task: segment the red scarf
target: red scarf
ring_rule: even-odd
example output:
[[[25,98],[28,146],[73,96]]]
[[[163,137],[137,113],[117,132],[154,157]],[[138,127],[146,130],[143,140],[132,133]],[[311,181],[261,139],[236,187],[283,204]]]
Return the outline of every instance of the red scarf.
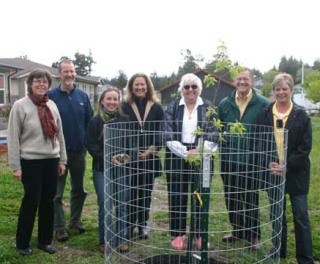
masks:
[[[52,143],[53,147],[55,144],[55,135],[57,134],[58,130],[58,129],[54,121],[52,113],[50,109],[47,105],[48,99],[49,101],[48,95],[44,95],[42,98],[36,97],[33,93],[29,93],[29,97],[32,101],[37,107],[38,108],[38,112],[41,124],[44,135],[50,139]]]

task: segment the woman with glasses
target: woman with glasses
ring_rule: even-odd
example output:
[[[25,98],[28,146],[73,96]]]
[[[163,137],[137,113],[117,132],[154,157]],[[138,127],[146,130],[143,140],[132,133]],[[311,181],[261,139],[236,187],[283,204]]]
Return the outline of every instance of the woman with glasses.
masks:
[[[267,176],[266,183],[275,182],[282,174],[283,168],[286,168],[285,176],[286,180],[285,187],[285,192],[289,194],[292,210],[296,243],[296,256],[298,263],[314,263],[312,251],[312,243],[310,223],[309,218],[307,197],[309,189],[310,177],[310,163],[309,156],[312,146],[312,130],[310,118],[304,110],[292,101],[294,82],[291,75],[284,73],[276,76],[273,82],[273,89],[275,100],[270,106],[266,107],[259,118],[259,124],[267,125],[273,128],[276,145],[278,152],[278,159],[269,163],[271,174]],[[285,258],[287,253],[287,230],[286,207],[286,197],[283,206],[283,212],[281,246],[280,252],[276,252],[277,244],[266,256],[274,258],[280,254],[280,258]],[[271,210],[271,217],[276,217],[277,208],[273,208],[281,201],[277,201],[276,192],[267,187],[270,203],[274,204]],[[289,131],[288,135],[286,167],[284,165],[284,158],[280,151],[283,147],[284,135],[284,128]],[[279,230],[274,230],[281,233],[281,228],[278,227]],[[271,219],[274,223],[276,220]],[[273,240],[274,244],[277,241]]]
[[[171,247],[176,250],[182,250],[186,248],[186,237],[188,193],[189,187],[200,193],[201,191],[197,189],[196,183],[198,176],[197,171],[197,167],[191,163],[187,162],[186,158],[199,154],[199,148],[198,146],[200,137],[193,134],[197,128],[201,128],[204,133],[214,131],[213,123],[205,116],[210,105],[208,102],[204,101],[200,96],[202,89],[202,83],[199,77],[190,73],[184,75],[181,80],[178,90],[181,94],[181,98],[171,103],[167,108],[165,112],[165,130],[167,150],[166,153],[165,165],[168,187],[169,204],[170,230],[172,238]],[[196,232],[194,237],[198,249],[200,250],[202,245],[202,237],[200,233]],[[214,145],[212,141],[205,141],[205,147],[211,150]],[[200,231],[200,219],[195,219],[195,231]],[[197,217],[199,217],[199,200],[194,211],[198,212]]]
[[[31,254],[30,241],[36,215],[38,211],[38,236],[37,247],[41,250],[47,253],[52,254],[56,252],[56,248],[52,245],[53,234],[54,212],[54,204],[53,200],[56,192],[58,176],[61,176],[65,171],[65,165],[67,161],[66,152],[61,120],[58,109],[54,102],[48,99],[47,93],[52,82],[51,74],[45,70],[37,69],[30,73],[27,79],[27,86],[28,92],[27,96],[15,102],[9,116],[8,133],[9,164],[13,172],[14,178],[22,182],[24,189],[24,196],[21,204],[16,235],[16,247],[19,253],[24,256]]]

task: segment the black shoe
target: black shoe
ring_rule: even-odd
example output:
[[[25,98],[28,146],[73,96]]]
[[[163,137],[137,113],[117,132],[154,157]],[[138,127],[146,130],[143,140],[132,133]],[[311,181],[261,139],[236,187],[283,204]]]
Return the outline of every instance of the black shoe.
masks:
[[[228,235],[223,236],[222,241],[225,242],[234,242],[241,239],[240,237],[235,236],[231,234],[226,234]]]
[[[143,227],[139,227],[139,236],[138,234],[139,239],[147,239],[149,238],[148,233],[148,231],[146,227],[144,225]]]
[[[45,245],[38,243],[37,247],[39,247],[37,248],[47,253],[52,254],[56,253],[57,251],[57,250],[53,244]]]
[[[19,254],[23,256],[27,256],[31,254],[32,252],[33,251],[29,248],[24,249],[20,249],[16,247],[16,249],[19,253]]]

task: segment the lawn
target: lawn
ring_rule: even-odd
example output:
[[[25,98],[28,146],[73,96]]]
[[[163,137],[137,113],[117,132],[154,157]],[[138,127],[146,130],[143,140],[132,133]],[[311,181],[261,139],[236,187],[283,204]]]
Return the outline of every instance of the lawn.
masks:
[[[88,193],[84,209],[83,222],[87,230],[85,234],[72,236],[67,242],[63,243],[55,242],[59,252],[53,255],[46,254],[36,249],[36,224],[31,242],[31,247],[33,250],[33,255],[26,257],[22,257],[18,255],[14,248],[18,211],[23,193],[21,182],[14,180],[6,164],[6,156],[0,156],[0,263],[8,263],[12,264],[17,263],[62,263],[66,264],[77,263],[103,263],[105,258],[99,253],[96,198],[93,185],[91,169],[91,159],[88,155],[88,162],[85,186]],[[312,228],[314,252],[314,257],[318,262],[320,259],[320,201],[319,197],[320,181],[320,139],[320,117],[313,117],[313,147],[311,155],[311,160],[312,164],[311,171],[311,181],[309,199],[309,211]],[[280,263],[296,263],[295,256],[295,246],[291,210],[288,206],[288,212],[289,232],[288,247],[288,258]],[[168,220],[165,211],[152,215],[152,220],[160,222],[164,221],[166,225]],[[69,208],[69,184],[65,193],[66,208]],[[160,177],[157,181],[161,182],[160,187],[165,185],[165,177]],[[162,234],[157,238],[152,239],[169,239],[167,234]],[[156,195],[162,192],[154,192],[154,202],[162,198]],[[160,201],[158,206],[164,204]],[[224,203],[218,206],[224,207]]]

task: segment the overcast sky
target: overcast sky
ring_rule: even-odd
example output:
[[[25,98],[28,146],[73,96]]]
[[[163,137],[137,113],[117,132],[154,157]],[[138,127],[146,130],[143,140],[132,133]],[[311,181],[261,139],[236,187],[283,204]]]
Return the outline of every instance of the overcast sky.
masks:
[[[179,52],[183,49],[190,49],[193,55],[202,54],[207,61],[212,59],[220,40],[224,41],[228,48],[230,58],[244,66],[258,69],[263,72],[271,69],[274,65],[278,66],[280,59],[283,55],[291,56],[312,65],[315,59],[320,58],[320,17],[318,0],[198,0],[87,0],[22,0],[10,1],[1,1],[0,26],[1,24],[0,58],[12,58],[26,55],[30,60],[50,66],[62,56],[72,57],[77,52],[88,54],[90,49],[96,63],[93,67],[92,75],[113,78],[122,69],[129,77],[136,72],[144,72],[149,74],[155,71],[160,75],[171,75],[184,62]]]

